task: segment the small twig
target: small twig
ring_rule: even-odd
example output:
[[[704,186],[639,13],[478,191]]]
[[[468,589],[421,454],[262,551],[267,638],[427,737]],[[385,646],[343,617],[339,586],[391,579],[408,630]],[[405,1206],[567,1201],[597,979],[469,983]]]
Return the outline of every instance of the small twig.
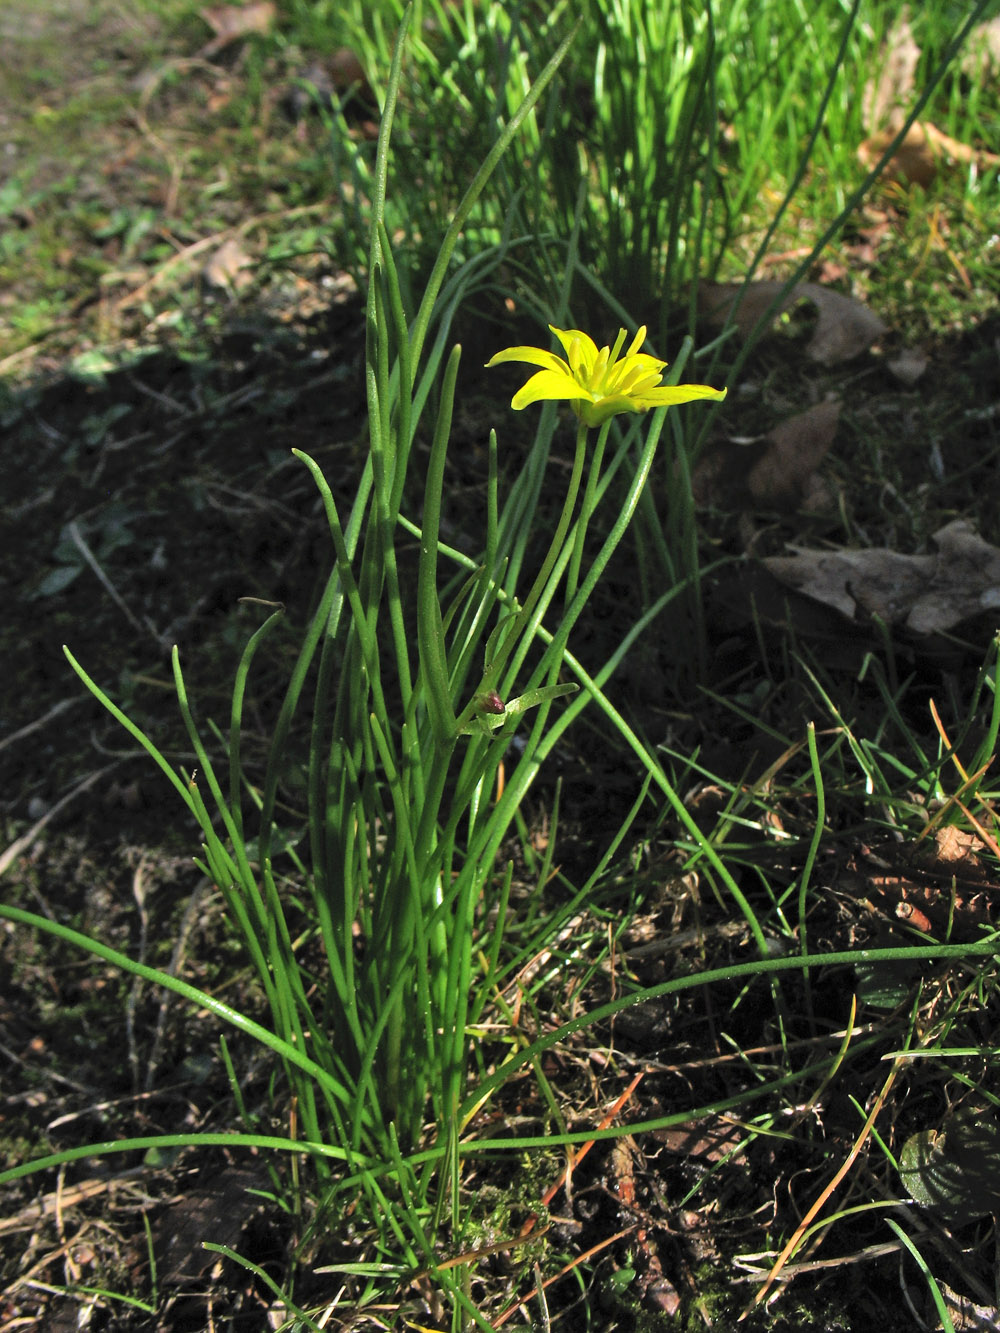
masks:
[[[125,1010],[126,1035],[128,1050],[128,1058],[132,1071],[134,1088],[138,1089],[139,1081],[139,1061],[135,1035],[135,1015],[143,984],[142,976],[136,974],[133,978]],[[138,963],[145,965],[148,941],[148,915],[145,903],[146,894],[145,881],[146,862],[143,858],[134,870],[132,888],[139,915],[140,933],[138,952]]]
[[[93,554],[74,519],[67,527],[68,534],[88,565],[98,578],[105,590],[126,617],[133,628],[142,633],[151,633],[159,646],[162,646],[159,634],[151,626],[143,624],[133,613],[106,574]]]
[[[547,1208],[558,1191],[564,1184],[568,1186],[573,1172],[593,1147],[595,1140],[590,1140],[581,1145],[579,1152],[570,1154],[567,1164],[563,1170],[542,1196],[541,1205]],[[644,1070],[636,1074],[628,1086],[601,1120],[597,1129],[603,1130],[609,1127],[645,1075]],[[532,1214],[522,1227],[518,1237],[523,1238],[530,1234],[538,1219],[538,1214]]]
[[[119,766],[118,760],[93,773],[79,783],[63,797],[23,835],[8,846],[0,856],[0,876],[30,846],[53,818],[78,796],[84,793],[101,778]],[[52,914],[45,906],[45,914],[51,918]]]
[[[110,1193],[123,1181],[148,1175],[149,1166],[139,1165],[112,1176],[95,1178],[80,1182],[70,1188],[61,1190],[61,1202],[63,1206],[74,1206],[93,1198]],[[42,1219],[55,1213],[58,1197],[56,1192],[52,1192],[27,1205],[16,1214],[0,1219],[0,1235],[23,1230],[33,1230]],[[149,1199],[148,1195],[143,1192],[143,1197]]]
[[[166,974],[174,978],[178,975],[188,941],[196,920],[196,912],[209,881],[204,879],[199,881],[188,900],[178,932],[176,942]],[[144,1080],[144,1092],[151,1092],[156,1067],[159,1062],[164,1036],[167,1012],[173,992],[163,989]]]
[[[237,226],[228,228],[189,244],[164,261],[141,285],[126,293],[115,302],[115,310],[120,311],[143,300],[152,289],[161,285],[173,270],[208,250],[219,247],[228,239],[240,239],[256,226],[275,222],[275,214],[262,213],[253,216]],[[284,222],[309,213],[319,211],[327,205],[300,205],[279,215],[280,220]]]
[[[595,1255],[624,1237],[633,1233],[639,1228],[637,1223],[615,1233],[576,1257],[543,1283],[543,1290],[551,1286],[569,1273],[587,1262]],[[503,1311],[492,1324],[493,1329],[499,1329],[514,1314],[525,1305],[536,1293],[534,1289],[529,1295],[519,1299]]]
[[[781,1273],[790,1257],[796,1250],[810,1224],[850,1169],[868,1138],[902,1065],[897,1059],[888,1075],[863,1126],[861,1131],[842,1165],[808,1210],[776,1261],[762,1286],[740,1316],[738,1322],[742,1322],[762,1301]]]
[[[13,744],[25,738],[46,725],[66,710],[81,703],[88,697],[84,693],[72,698],[60,701],[41,717],[29,723],[10,735],[0,740],[0,751]]]
[[[901,1251],[902,1244],[897,1240],[871,1245],[855,1253],[847,1255],[838,1255],[832,1258],[787,1265],[784,1270],[784,1281],[789,1281],[797,1275],[809,1272],[834,1268],[839,1269],[849,1264],[871,1261]],[[751,1266],[751,1261],[757,1258],[769,1258],[773,1256],[773,1251],[767,1254],[736,1256],[733,1262],[748,1269],[743,1276],[734,1276],[729,1279],[733,1284],[756,1282],[766,1275],[765,1269]]]
[[[93,1095],[93,1090],[85,1085],[49,1069],[46,1073],[46,1079],[88,1096]],[[26,1068],[26,1061],[14,1051],[0,1042],[0,1055],[21,1068]],[[4,1224],[0,1218],[0,1234],[4,1229]]]

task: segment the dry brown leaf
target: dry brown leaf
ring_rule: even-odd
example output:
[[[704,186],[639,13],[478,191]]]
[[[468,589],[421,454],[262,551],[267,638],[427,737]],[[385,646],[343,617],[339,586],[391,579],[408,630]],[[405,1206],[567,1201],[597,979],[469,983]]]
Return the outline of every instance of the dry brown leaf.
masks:
[[[231,291],[246,286],[251,280],[251,275],[247,270],[252,266],[252,260],[235,238],[229,238],[213,253],[203,267],[202,274],[204,280],[211,286]]]
[[[828,367],[849,360],[862,353],[886,331],[887,327],[877,315],[855,299],[814,283],[807,282],[794,286],[775,309],[775,317],[800,299],[812,300],[818,311],[817,323],[805,353],[810,359]],[[716,327],[723,327],[731,315],[742,340],[746,339],[759,320],[781,293],[783,284],[775,280],[746,284],[704,284],[699,291],[698,302],[700,316]]]
[[[700,284],[697,299],[699,317],[717,328],[721,328],[731,319],[742,341],[746,341],[759,320],[763,318],[782,290],[783,284],[773,280],[742,284],[736,283]],[[775,309],[771,319],[775,319],[796,300],[797,288],[789,292]]]
[[[750,497],[759,505],[777,508],[791,508],[816,492],[811,485],[816,470],[831,446],[836,432],[841,406],[838,400],[827,400],[785,421],[771,431],[766,438],[768,446],[766,452],[750,469],[747,476],[747,487]]]
[[[935,562],[933,557],[912,557],[885,550],[841,550],[819,551],[793,546],[794,556],[769,557],[763,562],[768,571],[782,582],[835,609],[852,620],[860,612],[874,614],[891,623],[897,623],[904,618],[929,579]]]
[[[299,120],[311,109],[330,105],[340,96],[349,95],[349,100],[373,107],[376,100],[360,59],[351,48],[341,47],[324,59],[313,59],[303,69],[286,95],[286,105],[294,120]]]
[[[909,556],[886,550],[835,550],[821,551],[793,547],[795,555],[769,558],[762,562],[766,569],[783,583],[835,609],[851,619],[873,616],[922,636],[945,631],[981,613],[994,613],[1000,624],[1000,549],[983,541],[966,520],[955,520],[934,534],[936,555]]]
[[[201,57],[208,58],[234,41],[253,33],[268,33],[273,25],[278,11],[273,0],[257,0],[247,5],[225,5],[201,8],[200,16],[213,31],[215,35],[200,51]]]
[[[883,176],[926,187],[942,168],[974,163],[983,170],[1000,163],[1000,156],[981,150],[977,150],[946,135],[929,122],[915,122],[907,131],[903,139],[884,169]],[[863,165],[870,168],[879,160],[898,130],[898,126],[875,135],[860,145],[858,155]]]
[[[696,467],[692,483],[695,498],[700,503],[713,503],[729,509],[770,509],[793,510],[800,507],[820,508],[827,491],[817,483],[816,470],[833,442],[840,413],[840,402],[829,399],[783,422],[762,439],[744,445],[730,441],[717,443],[706,450]]]
[[[819,316],[813,336],[806,350],[809,357],[821,365],[830,366],[850,360],[864,352],[887,331],[887,326],[874,312],[857,300],[825,287],[806,282],[798,290],[816,304]]]
[[[652,1138],[663,1146],[667,1152],[711,1163],[727,1159],[734,1161],[742,1160],[738,1150],[746,1138],[740,1125],[732,1123],[722,1116],[717,1117],[652,1132]]]
[[[908,108],[914,100],[916,72],[921,53],[913,38],[906,6],[888,34],[881,53],[881,70],[878,79],[869,82],[864,93],[864,120],[869,136],[858,148],[858,157],[869,170],[881,157],[904,124]],[[975,149],[946,135],[930,122],[917,122],[911,125],[884,169],[884,177],[926,187],[943,166],[974,163],[984,169],[1000,161],[994,154]],[[970,77],[982,77],[1000,62],[1000,18],[977,26],[968,39],[962,70]]]
[[[934,836],[936,857],[939,861],[949,863],[961,863],[968,866],[976,873],[981,873],[982,868],[977,858],[977,853],[981,844],[975,836],[953,825],[949,825],[937,830]]]
[[[151,1230],[152,1240],[162,1278],[169,1283],[201,1278],[218,1259],[218,1255],[203,1248],[202,1241],[206,1239],[231,1246],[238,1244],[243,1228],[261,1206],[260,1196],[250,1191],[259,1190],[268,1184],[268,1178],[262,1169],[226,1167],[203,1188],[193,1189],[176,1200],[158,1217]]]

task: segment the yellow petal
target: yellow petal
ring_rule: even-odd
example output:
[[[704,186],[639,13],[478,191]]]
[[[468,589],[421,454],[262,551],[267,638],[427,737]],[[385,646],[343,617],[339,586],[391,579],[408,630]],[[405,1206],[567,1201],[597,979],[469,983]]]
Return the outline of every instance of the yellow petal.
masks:
[[[486,369],[502,363],[511,362],[520,362],[536,365],[555,371],[561,369],[568,371],[566,364],[552,352],[529,346],[518,346],[502,350],[495,354],[486,364]]]
[[[688,384],[690,385],[667,386],[649,389],[643,394],[637,396],[637,400],[646,408],[677,405],[688,402],[705,399],[720,401],[726,397],[727,389],[718,390],[706,385]]]
[[[591,400],[591,394],[575,380],[562,363],[564,368],[560,370],[541,370],[534,374],[512,399],[512,408],[519,410],[535,402],[554,400],[558,401]]]

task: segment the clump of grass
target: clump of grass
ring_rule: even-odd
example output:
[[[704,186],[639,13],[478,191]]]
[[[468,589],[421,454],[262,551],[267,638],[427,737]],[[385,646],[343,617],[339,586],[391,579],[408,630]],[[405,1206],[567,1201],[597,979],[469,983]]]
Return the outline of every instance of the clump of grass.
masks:
[[[486,141],[521,93],[527,65],[569,18],[558,8],[528,40],[531,9],[419,10],[412,84],[399,85],[404,190],[384,198],[387,139],[374,154],[335,105],[326,128],[354,179],[353,207],[375,203],[375,229],[349,221],[336,241],[342,262],[367,271],[372,453],[357,507],[344,523],[317,469],[338,563],[290,688],[263,786],[240,765],[243,689],[268,627],[256,634],[241,664],[228,737],[214,740],[230,759],[229,783],[215,775],[212,749],[186,710],[200,772],[169,776],[205,835],[203,860],[256,960],[269,1026],[75,933],[6,907],[8,919],[45,929],[205,1008],[270,1049],[288,1084],[274,1099],[282,1115],[293,1090],[295,1132],[263,1136],[244,1103],[232,1054],[220,1048],[245,1133],[157,1136],[158,1149],[211,1143],[310,1158],[286,1188],[304,1253],[334,1218],[367,1235],[342,1266],[358,1305],[428,1280],[469,1320],[488,1327],[470,1296],[471,1265],[441,1261],[477,1233],[462,1209],[467,1172],[559,1147],[583,1171],[582,1147],[623,1136],[610,1114],[632,1115],[626,1074],[661,1080],[627,1126],[632,1136],[721,1123],[740,1131],[721,1161],[670,1196],[708,1213],[724,1195],[727,1166],[742,1155],[785,1183],[812,1169],[810,1232],[775,1209],[766,1256],[742,1260],[757,1283],[794,1273],[800,1247],[831,1235],[897,1237],[937,1296],[954,1254],[928,1262],[925,1235],[880,1227],[883,1202],[899,1203],[899,1146],[934,1123],[947,1100],[988,1098],[989,1024],[996,1005],[993,933],[957,938],[955,909],[929,930],[869,911],[831,868],[874,838],[905,848],[948,826],[987,841],[996,794],[984,768],[998,739],[993,660],[984,669],[954,731],[913,723],[913,695],[892,669],[868,660],[852,686],[872,711],[859,724],[825,671],[802,669],[783,640],[783,662],[816,726],[768,725],[779,752],[761,774],[717,774],[690,746],[652,741],[618,709],[607,684],[651,625],[686,606],[691,677],[676,667],[658,686],[673,700],[707,677],[699,535],[686,478],[699,433],[672,419],[667,537],[655,506],[644,509],[635,577],[606,660],[588,671],[540,615],[517,661],[541,710],[518,760],[494,670],[505,636],[489,630],[480,691],[475,685],[485,623],[515,602],[535,558],[530,519],[538,510],[557,421],[548,410],[503,509],[492,445],[483,559],[439,543],[432,485],[419,521],[406,515],[404,475],[422,411],[438,400],[431,452],[438,503],[457,361],[445,357],[450,323],[471,293],[507,298],[541,320],[587,305],[626,321],[635,304],[653,304],[662,335],[694,317],[677,303],[701,272],[725,272],[742,250],[758,263],[787,228],[815,220],[816,242],[849,208],[857,104],[841,95],[880,31],[865,31],[861,4],[829,26],[791,6],[657,9],[637,3],[588,11],[563,81],[580,95],[527,104],[522,155],[501,160],[496,191],[469,200],[462,238],[449,229],[464,153],[426,152],[458,114],[475,117]],[[540,852],[517,805],[586,703],[601,710],[600,744],[641,775],[613,835],[578,878],[559,869],[559,809]],[[639,431],[608,431],[608,465],[583,492],[602,554],[653,456]],[[284,743],[314,670],[318,672],[308,857],[279,817]],[[456,785],[469,798],[463,818],[447,814],[448,766],[425,760],[457,717],[476,722]],[[535,603],[554,616],[563,571],[574,585],[592,555],[582,519]],[[361,45],[360,14],[319,6],[297,8],[303,42],[322,44],[341,22]],[[615,1098],[574,1087],[574,1106],[547,1062],[555,1056],[607,1072]],[[416,669],[401,598],[409,538],[422,545]],[[558,1268],[555,1245],[529,1250],[546,1273],[492,1298],[494,1315],[531,1298],[544,1310],[542,1279]],[[483,1113],[530,1076],[535,1121],[490,1127]],[[602,1038],[665,1012],[671,1017],[655,1056]],[[758,728],[759,679],[749,678],[745,697],[719,696],[716,715]],[[626,932],[645,913],[667,937],[656,972]],[[433,691],[435,629],[453,634],[444,694]],[[511,829],[520,829],[519,872],[493,873],[493,857]],[[391,6],[364,33],[375,87]],[[434,270],[436,245],[451,236],[456,278]],[[531,1232],[523,1219],[496,1243],[514,1252]],[[33,1165],[63,1165],[97,1151],[89,1144]],[[549,710],[566,688],[561,672],[581,689],[560,715]],[[762,243],[753,213],[763,193],[772,228]],[[399,712],[387,709],[381,663],[396,667],[388,692]],[[631,210],[622,172],[644,185]],[[260,837],[248,844],[243,823],[262,815]],[[629,93],[649,118],[628,122]],[[808,76],[819,59],[829,74],[822,85]],[[129,1138],[108,1151],[155,1146]],[[347,1054],[328,1035],[350,1031]],[[436,1132],[422,1136],[428,1102]],[[420,798],[427,818],[407,824]],[[320,984],[315,953],[332,971]]]

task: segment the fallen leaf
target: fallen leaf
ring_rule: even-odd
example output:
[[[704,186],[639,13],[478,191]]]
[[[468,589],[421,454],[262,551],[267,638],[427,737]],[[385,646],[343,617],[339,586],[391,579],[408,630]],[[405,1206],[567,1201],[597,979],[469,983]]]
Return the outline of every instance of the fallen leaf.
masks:
[[[952,1289],[942,1280],[938,1279],[937,1283],[946,1307],[950,1314],[955,1333],[989,1333],[997,1328],[998,1312],[995,1303],[984,1305],[977,1304],[973,1299]]]
[[[1000,1186],[997,1182],[997,1170],[1000,1166],[1000,1125],[989,1107],[974,1108],[967,1104],[950,1115],[940,1131],[928,1130],[911,1136],[902,1146],[899,1158],[900,1179],[908,1194],[921,1205],[934,1210],[953,1226],[961,1226],[982,1216],[1000,1211]]]
[[[691,1122],[671,1128],[652,1131],[652,1138],[663,1146],[667,1152],[710,1163],[726,1160],[737,1162],[743,1159],[739,1150],[746,1141],[747,1136],[740,1125],[734,1124],[721,1115],[698,1122]]]
[[[257,0],[249,5],[227,5],[201,8],[200,16],[213,31],[215,35],[198,53],[203,58],[208,58],[236,40],[253,33],[267,34],[273,25],[277,12],[274,0]]]
[[[1000,156],[971,147],[946,135],[929,122],[915,122],[907,131],[903,139],[884,168],[883,179],[893,179],[926,187],[943,167],[966,166],[974,162],[980,169],[987,169],[1000,163]],[[880,159],[898,131],[898,126],[877,134],[860,145],[858,155],[863,165],[870,168]]]
[[[831,289],[807,282],[797,289],[816,304],[819,316],[813,336],[806,350],[808,357],[822,365],[829,366],[850,360],[859,355],[887,331],[887,326],[878,316],[859,301]]]
[[[952,826],[940,829],[930,838],[907,844],[887,839],[859,846],[857,853],[852,853],[837,882],[837,889],[869,904],[887,923],[900,921],[928,933],[962,942],[982,937],[984,930],[993,930],[998,898],[996,884],[985,863],[976,856],[977,841],[969,834]]]
[[[782,299],[783,284],[775,280],[747,284],[705,284],[699,289],[698,303],[700,316],[714,326],[721,328],[731,319],[744,342],[775,301],[774,319],[800,299],[808,299],[815,304],[818,314],[817,324],[805,352],[810,359],[828,367],[857,357],[888,330],[881,319],[859,301],[818,284],[809,282],[795,285]]]
[[[229,291],[237,290],[251,282],[251,274],[247,271],[253,263],[251,259],[234,238],[229,238],[212,254],[204,266],[202,272],[203,279],[211,286]]]
[[[869,81],[864,93],[863,114],[868,136],[858,149],[858,156],[864,166],[870,169],[879,161],[902,127],[916,90],[916,74],[921,54],[910,28],[908,7],[904,7],[886,37],[880,56],[878,78]],[[945,134],[930,122],[915,122],[908,130],[884,168],[883,177],[926,187],[943,166],[976,164],[981,168],[988,168],[1000,161],[995,155],[972,147]],[[1000,18],[977,26],[969,37],[963,62],[963,71],[967,76],[981,78],[1000,62]]]
[[[181,1196],[161,1213],[151,1227],[152,1241],[162,1281],[173,1284],[201,1278],[218,1259],[218,1254],[202,1249],[202,1239],[231,1246],[237,1245],[244,1226],[260,1208],[260,1196],[249,1192],[269,1184],[269,1178],[260,1169],[224,1167],[206,1188],[193,1190]]]
[[[784,285],[777,281],[768,280],[741,284],[737,283],[700,284],[697,296],[698,316],[714,327],[722,329],[729,321],[735,326],[741,340],[745,342],[756,326],[779,297]],[[775,307],[770,319],[775,319],[794,302],[798,289],[793,287]]]
[[[948,825],[937,830],[934,837],[934,849],[938,860],[942,863],[948,863],[949,872],[953,871],[955,863],[960,863],[979,876],[984,872],[977,858],[977,853],[981,844],[975,836],[954,825]]]
[[[338,97],[349,96],[347,101],[367,107],[374,107],[376,100],[360,58],[351,48],[341,47],[324,60],[314,59],[308,63],[286,95],[285,104],[293,119],[298,120],[311,110],[331,106]]]
[[[829,495],[816,476],[816,470],[833,442],[840,414],[840,402],[829,399],[791,418],[776,427],[762,439],[748,443],[720,442],[707,448],[695,469],[691,485],[698,504],[712,503],[728,509],[768,509],[791,510],[802,507],[822,508]]]
[[[813,474],[833,443],[842,404],[836,400],[827,400],[789,419],[772,430],[766,438],[768,447],[764,455],[753,465],[747,476],[747,487],[752,500],[779,508],[787,507],[803,499],[808,493]]]
[[[872,616],[921,636],[950,630],[963,621],[983,613],[994,613],[1000,623],[1000,549],[985,542],[965,520],[955,520],[934,534],[937,554],[915,556],[879,549],[817,551],[793,546],[794,556],[769,557],[762,562],[766,569],[783,583],[835,609],[851,620]]]
[[[911,557],[884,550],[841,550],[819,551],[793,546],[794,556],[770,557],[764,560],[765,568],[782,582],[835,609],[851,620],[860,613],[876,614],[889,623],[897,623],[906,615],[927,582],[934,565],[933,557]]]

